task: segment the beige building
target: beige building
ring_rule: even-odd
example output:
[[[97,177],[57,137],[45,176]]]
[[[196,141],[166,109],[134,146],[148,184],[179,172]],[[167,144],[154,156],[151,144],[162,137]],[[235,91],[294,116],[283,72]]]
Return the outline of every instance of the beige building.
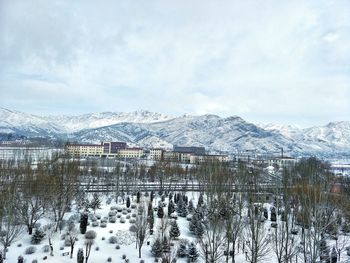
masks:
[[[125,149],[120,149],[118,152],[118,157],[123,158],[140,158],[142,157],[144,153],[142,148],[127,148]]]
[[[65,148],[66,152],[70,155],[74,156],[75,157],[94,156],[98,157],[102,155],[103,153],[103,145],[89,144],[67,144]]]

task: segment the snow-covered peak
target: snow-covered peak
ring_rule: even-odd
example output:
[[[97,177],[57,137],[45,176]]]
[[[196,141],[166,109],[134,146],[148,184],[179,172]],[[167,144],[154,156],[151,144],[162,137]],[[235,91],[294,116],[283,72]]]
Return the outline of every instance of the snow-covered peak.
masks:
[[[50,121],[55,123],[61,127],[67,132],[72,132],[81,130],[101,127],[113,125],[119,123],[125,122],[132,123],[148,123],[159,122],[171,119],[172,117],[162,114],[148,111],[140,110],[136,111],[127,113],[121,112],[106,112],[85,114],[73,116],[66,115],[60,116],[49,116],[44,118]]]

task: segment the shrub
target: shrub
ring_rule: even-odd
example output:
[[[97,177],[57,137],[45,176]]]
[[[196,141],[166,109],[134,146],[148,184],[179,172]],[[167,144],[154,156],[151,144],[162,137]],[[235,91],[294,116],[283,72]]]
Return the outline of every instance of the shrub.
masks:
[[[24,259],[21,255],[20,257],[19,255],[17,263],[24,263]]]
[[[105,240],[105,237],[102,237],[102,240]]]
[[[131,218],[130,220],[129,218],[129,223],[133,224],[136,223],[136,219],[135,218]]]
[[[95,239],[97,235],[97,234],[94,230],[90,230],[85,233],[85,238],[88,239]]]
[[[122,259],[126,259],[126,255],[124,253],[122,256]]]
[[[101,222],[100,225],[101,228],[106,228],[107,224],[106,222]]]
[[[96,221],[93,221],[92,223],[92,227],[96,227],[100,224]]]
[[[132,203],[130,207],[133,209],[134,209],[138,206],[134,203]]]
[[[120,223],[125,223],[126,221],[124,217],[121,217],[120,219]]]
[[[108,257],[107,260],[107,262],[112,262],[112,258],[110,257]]]
[[[32,254],[36,252],[36,247],[32,246],[30,246],[26,248],[25,253],[27,255],[28,255]]]
[[[32,263],[38,263],[38,262],[35,258],[33,261],[32,259]]]
[[[118,250],[120,249],[120,246],[118,245],[117,244],[115,248]]]
[[[112,235],[113,231],[114,230],[109,230],[109,234],[110,232]]]
[[[136,218],[137,214],[136,216],[136,213],[132,213],[131,217],[132,216],[134,218]]]
[[[116,222],[116,218],[117,217],[113,216],[109,218],[109,222],[111,223],[115,223]]]
[[[99,251],[99,247],[98,246],[94,249],[97,251]]]
[[[118,240],[116,236],[110,236],[109,240],[108,238],[109,243],[114,244],[116,244]]]
[[[123,215],[127,215],[129,213],[125,210],[123,210],[122,213]]]
[[[23,244],[19,243],[18,242],[17,247],[22,247],[22,245]]]
[[[42,251],[45,253],[51,252],[50,251],[50,246],[49,245],[45,245],[42,247]]]
[[[60,250],[64,250],[64,246],[63,248],[61,245]]]
[[[122,215],[118,213],[117,216],[117,218],[121,218]]]
[[[110,217],[116,216],[117,213],[114,211],[110,211],[108,214],[109,218]]]

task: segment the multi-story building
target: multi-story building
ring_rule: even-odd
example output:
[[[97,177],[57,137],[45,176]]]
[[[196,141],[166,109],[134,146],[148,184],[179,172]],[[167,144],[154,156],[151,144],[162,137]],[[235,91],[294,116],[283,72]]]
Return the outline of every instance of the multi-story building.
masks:
[[[100,157],[103,153],[104,147],[101,143],[100,145],[96,144],[67,144],[65,147],[66,152],[70,155],[74,156],[75,157],[82,157],[91,156]]]
[[[117,156],[121,158],[141,158],[143,156],[144,152],[142,148],[128,148],[124,149],[120,149]]]
[[[228,162],[228,156],[226,155],[191,155],[190,157],[190,161],[188,161],[192,164],[199,164],[205,162]]]
[[[153,148],[149,150],[149,156],[151,160],[162,160],[163,158],[163,156],[164,150],[160,148]]]
[[[104,154],[117,154],[119,150],[128,148],[127,147],[127,144],[124,142],[102,142],[103,148],[104,148],[103,151]]]
[[[206,154],[205,149],[204,147],[193,147],[195,146],[188,147],[178,146],[174,146],[174,152],[182,153],[186,153],[195,154],[204,155]]]

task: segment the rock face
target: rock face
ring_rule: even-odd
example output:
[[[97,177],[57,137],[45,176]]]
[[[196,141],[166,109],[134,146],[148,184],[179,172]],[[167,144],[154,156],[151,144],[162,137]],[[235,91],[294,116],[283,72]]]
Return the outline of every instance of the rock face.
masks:
[[[350,153],[350,122],[332,122],[327,125],[302,129],[292,126],[286,126],[273,124],[259,125],[249,123],[237,116],[224,118],[214,115],[208,115],[196,116],[186,115],[175,118],[161,114],[147,111],[137,111],[129,113],[118,113],[110,112],[87,114],[76,116],[38,116],[21,112],[0,108],[0,140],[11,138],[25,137],[30,138],[38,137],[54,139],[68,139],[72,141],[90,142],[111,141],[121,141],[145,147],[159,147],[170,148],[174,145],[203,146],[212,151],[219,152],[228,152],[232,153],[249,150],[264,153],[278,153],[283,146],[286,153],[293,155],[314,154],[319,155],[346,154]]]

